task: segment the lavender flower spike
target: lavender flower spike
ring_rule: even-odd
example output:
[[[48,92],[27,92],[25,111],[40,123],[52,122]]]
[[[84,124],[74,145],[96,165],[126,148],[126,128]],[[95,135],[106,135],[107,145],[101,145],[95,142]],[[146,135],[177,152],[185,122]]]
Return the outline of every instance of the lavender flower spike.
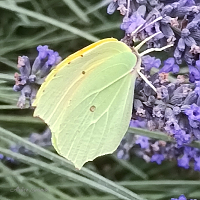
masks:
[[[40,84],[41,85],[44,80],[45,76],[49,73],[51,69],[55,66],[61,61],[61,57],[59,56],[58,52],[53,52],[55,51],[49,49],[47,45],[43,46],[39,45],[37,48],[38,52],[38,55],[35,60],[32,66],[31,65],[28,57],[26,56],[19,56],[18,61],[18,67],[21,74],[15,73],[15,84],[13,88],[14,91],[19,91],[21,92],[21,96],[19,97],[18,104],[17,104],[20,108],[24,107],[26,103],[26,99],[29,99],[29,105],[31,106],[32,102],[36,95],[36,94]]]

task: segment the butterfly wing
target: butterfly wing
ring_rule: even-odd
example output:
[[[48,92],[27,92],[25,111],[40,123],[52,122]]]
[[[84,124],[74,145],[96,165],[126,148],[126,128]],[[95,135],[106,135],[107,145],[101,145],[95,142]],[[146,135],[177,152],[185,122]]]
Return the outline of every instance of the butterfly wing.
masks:
[[[136,65],[137,59],[135,55],[131,52],[130,48],[123,43],[118,41],[105,41],[82,53],[81,55],[72,60],[68,63],[64,62],[64,65],[50,74],[45,84],[41,88],[34,104],[36,108],[33,116],[38,116],[44,120],[49,126],[52,132],[52,142],[58,153],[74,163],[75,167],[80,169],[84,163],[104,154],[112,153],[118,146],[121,140],[128,129],[129,123],[131,117],[134,91],[134,84],[137,73],[132,70]]]

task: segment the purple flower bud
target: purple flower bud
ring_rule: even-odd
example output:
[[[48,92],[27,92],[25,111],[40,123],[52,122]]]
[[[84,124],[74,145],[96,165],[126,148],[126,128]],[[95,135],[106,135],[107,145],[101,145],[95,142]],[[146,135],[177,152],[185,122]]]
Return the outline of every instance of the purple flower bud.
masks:
[[[12,163],[15,163],[16,162],[13,158],[9,157],[6,157],[6,160]]]
[[[190,160],[188,156],[184,154],[184,156],[183,157],[178,159],[178,166],[180,167],[184,167],[182,168],[188,169],[189,167],[189,162]]]
[[[190,157],[194,157],[196,154],[196,149],[188,146],[185,146],[184,149],[184,154],[190,156]]]
[[[187,200],[187,199],[184,195],[180,195],[178,199],[171,198],[173,199],[170,200]]]
[[[117,153],[117,158],[119,159],[123,159],[123,158],[125,154],[124,150],[120,149]]]
[[[189,68],[189,80],[192,84],[193,83],[196,81],[200,80],[200,73],[198,69],[190,65]]]
[[[48,49],[47,45],[43,46],[39,45],[37,48],[38,52],[38,55],[33,64],[31,68],[29,60],[30,59],[26,56],[19,56],[18,59],[18,67],[21,74],[15,73],[14,77],[15,79],[15,84],[13,88],[14,91],[21,91],[21,95],[19,98],[18,103],[18,107],[22,108],[24,107],[26,102],[26,97],[29,101],[29,105],[31,105],[33,100],[34,99],[38,89],[38,85],[43,84],[41,83],[45,80],[42,79],[49,73],[51,68],[58,64],[61,60],[61,58],[58,53],[59,52],[55,52],[52,50]]]
[[[176,64],[174,64],[172,70],[172,72],[176,74],[177,73],[178,73],[180,69],[178,65]]]
[[[131,21],[130,20],[126,15],[123,19],[123,21],[121,25],[121,29],[124,30],[128,29],[131,24]]]
[[[181,32],[181,37],[184,38],[189,36],[190,35],[190,31],[188,29],[184,28]]]
[[[36,57],[36,59],[35,59],[33,64],[32,67],[32,74],[36,74],[40,68],[44,65],[45,61],[41,60],[40,57]]]
[[[197,95],[195,91],[193,91],[189,93],[183,103],[185,105],[190,105],[197,102],[198,95]]]
[[[177,120],[173,118],[170,118],[167,122],[166,120],[166,124],[165,122],[166,126],[164,128],[167,133],[172,134],[176,131],[179,130],[180,130],[180,126],[178,124]]]
[[[49,50],[48,54],[49,54],[47,62],[47,65],[52,66],[54,66],[58,64],[57,61],[58,63],[58,57],[60,61],[60,57],[58,53],[59,52],[55,52],[51,50],[52,51]]]
[[[47,61],[42,67],[40,70],[40,77],[43,78],[44,77],[49,73],[52,66],[49,66]]]
[[[174,108],[173,106],[173,111],[174,115],[176,115],[180,114],[181,110],[180,107],[176,106]]]
[[[200,140],[200,129],[199,129],[199,126],[197,128],[193,128],[193,134],[195,137],[196,140]],[[199,124],[198,124],[199,125]]]
[[[1,161],[4,157],[4,155],[2,154],[0,154],[0,159]]]
[[[144,69],[145,71],[149,71],[152,69],[150,68],[156,67],[154,68],[159,68],[161,64],[161,60],[159,59],[154,58],[156,57],[152,57],[148,55],[144,56],[142,58],[142,66],[143,64],[145,68]]]
[[[125,16],[123,19],[123,21],[121,25],[121,29],[127,31],[125,32],[129,34],[131,33],[139,26],[142,24],[144,24],[146,22],[137,11],[133,13],[130,17],[131,18],[129,18]]]
[[[57,52],[53,53],[55,52],[50,52],[48,57],[47,64],[49,66],[53,66],[55,64],[56,60],[56,53],[59,54]]]
[[[176,63],[181,64],[182,64],[182,58],[181,60],[183,52],[178,49],[178,48],[177,46],[174,52],[174,58],[176,59]]]
[[[174,137],[176,141],[178,146],[183,146],[181,145],[186,144],[190,143],[191,137],[191,135],[190,134],[186,134],[186,132],[185,131],[180,129],[181,130],[178,130],[174,131]]]
[[[118,3],[113,1],[108,5],[107,10],[108,15],[109,14],[113,14],[117,8],[118,7]]]
[[[13,88],[14,91],[18,92],[22,90],[24,86],[22,85],[14,85]]]
[[[135,144],[139,144],[141,148],[147,148],[145,149],[149,148],[149,141],[148,143],[149,138],[144,136],[139,136],[135,142]]]
[[[39,55],[38,53],[38,58],[41,59],[45,59],[46,58],[48,54],[48,50],[49,50],[47,45],[41,46],[43,45],[39,45],[37,48]]]
[[[194,170],[199,171],[200,171],[200,157],[196,157],[195,159]]]
[[[137,12],[140,13],[141,17],[144,18],[146,13],[146,9],[147,10],[145,5],[142,5],[138,7]]]
[[[161,30],[164,35],[167,39],[171,38],[172,40],[174,37],[174,33],[170,26],[170,24],[162,24],[161,26]]]
[[[164,61],[164,65],[172,66],[175,62],[174,58],[172,57],[168,58],[168,59]]]
[[[147,123],[146,120],[142,120],[138,119],[140,120],[131,120],[129,126],[132,127],[141,128],[145,128]]]
[[[33,75],[30,75],[28,79],[30,82],[30,83],[34,83],[36,80],[36,75],[32,74]]]
[[[37,133],[32,133],[29,138],[29,141],[36,144],[39,144],[42,137],[42,135]]]
[[[183,52],[185,49],[185,43],[183,39],[181,37],[178,42],[178,45],[177,46],[179,50]]]
[[[167,99],[168,101],[169,95],[168,91],[167,87],[166,87],[162,85],[161,87],[157,88],[157,98],[160,99]]]
[[[172,109],[167,107],[165,110],[165,114],[164,117],[168,120],[169,120],[175,117]]]
[[[164,159],[164,156],[161,154],[156,153],[156,154],[153,155],[151,159],[151,162],[155,162],[160,165]]]
[[[30,97],[31,93],[31,86],[29,85],[25,85],[21,91],[22,94],[26,97]]]
[[[179,67],[176,63],[175,65],[175,59],[171,57],[169,58],[168,59],[164,61],[164,65],[160,71],[158,72],[161,73],[163,72],[168,73],[172,71],[174,73],[178,73],[179,71]]]
[[[184,39],[185,44],[189,47],[196,45],[198,44],[196,42],[192,37],[188,36],[188,37]]]
[[[195,1],[193,0],[186,0],[185,6],[194,6],[195,5]]]
[[[189,116],[187,117],[192,120],[195,120],[200,121],[200,107],[198,106],[194,103],[189,107],[189,108],[185,110],[185,114]]]
[[[10,146],[10,150],[14,152],[19,152],[19,146],[15,145],[11,145],[13,146]]]
[[[30,74],[31,70],[30,61],[29,63],[29,58],[26,56],[19,56],[18,59],[18,63],[17,67],[19,68],[20,73],[22,77],[28,77]]]
[[[166,5],[162,10],[162,13],[161,13],[163,16],[168,15],[171,13],[174,8],[170,5]]]
[[[198,94],[200,97],[200,81],[195,81],[196,86],[194,92],[195,90],[196,94]]]
[[[196,62],[196,66],[199,71],[200,71],[200,60],[197,60]]]

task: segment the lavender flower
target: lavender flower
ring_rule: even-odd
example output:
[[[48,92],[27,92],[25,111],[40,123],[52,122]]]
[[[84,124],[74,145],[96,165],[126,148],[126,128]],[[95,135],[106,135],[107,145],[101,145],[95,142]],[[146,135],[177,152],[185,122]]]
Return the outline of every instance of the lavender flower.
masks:
[[[143,18],[141,14],[140,9],[142,7],[139,7],[137,11],[133,13],[130,17],[125,16],[123,19],[123,21],[121,25],[121,29],[126,31],[127,34],[131,34],[135,29],[146,22]]]
[[[157,95],[140,77],[136,81],[136,85],[135,89],[133,114],[132,118],[136,120],[131,120],[130,125],[132,127],[141,127],[153,131],[161,131],[174,138],[177,143],[166,142],[141,136],[136,136],[130,139],[131,141],[126,140],[132,144],[132,148],[136,151],[133,152],[148,162],[154,162],[161,164],[163,160],[171,160],[176,159],[178,166],[188,169],[193,166],[195,170],[199,171],[199,164],[200,150],[198,149],[186,146],[194,140],[200,140],[199,112],[200,114],[199,105],[199,81],[195,81],[195,83],[188,84],[188,80],[185,76],[179,75],[178,76],[175,82],[171,83],[168,79],[168,74],[163,72],[161,73],[156,73],[150,76],[150,72],[145,70],[145,66],[150,69],[157,64],[153,64],[156,58],[148,56],[142,60],[143,72],[156,88],[157,90]],[[166,66],[170,67],[174,65],[176,59],[170,58],[163,62],[165,63],[161,70]],[[135,145],[139,143],[140,149],[139,151],[134,148],[139,147]],[[125,153],[128,154],[132,152],[131,148]],[[120,147],[122,149],[126,142]]]
[[[139,136],[135,142],[135,144],[139,144],[141,148],[149,148],[149,141],[148,143],[149,138],[144,136]]]
[[[1,161],[4,157],[4,155],[2,154],[0,154],[0,159]]]
[[[159,72],[167,72],[179,73],[179,64],[186,63],[189,67],[189,72],[190,82],[194,82],[200,80],[200,62],[198,54],[200,53],[200,33],[199,35],[200,27],[199,29],[200,11],[199,2],[192,0],[174,0],[170,1],[160,0],[155,1],[143,0],[132,1],[130,0],[125,0],[121,1],[113,0],[108,7],[108,13],[111,14],[116,10],[120,10],[120,13],[124,16],[123,21],[121,25],[121,29],[125,31],[125,36],[121,41],[126,41],[129,45],[131,41],[137,41],[143,40],[157,32],[161,31],[161,33],[147,42],[147,48],[158,47],[162,47],[167,44],[174,43],[174,45],[171,56],[167,59],[165,64]],[[160,20],[155,20],[159,18],[163,18]],[[146,71],[148,67],[145,65]],[[140,27],[137,31],[135,30]],[[151,65],[147,66],[150,68]]]
[[[171,200],[187,200],[187,197],[186,199],[185,194],[184,196],[183,194],[178,197],[180,198],[171,198]],[[193,200],[195,199],[191,199],[189,200]]]
[[[163,72],[168,73],[170,72],[177,73],[179,72],[179,67],[176,63],[175,65],[175,59],[173,58],[167,58],[169,59],[165,60],[164,65],[160,71],[158,72],[161,73]]]
[[[47,128],[42,134],[36,133],[31,133],[29,137],[24,139],[28,139],[31,142],[36,144],[42,147],[46,147],[51,146],[51,132],[49,128]],[[36,156],[36,154],[30,150],[25,148],[25,147],[15,144],[14,144],[10,146],[10,150],[14,152],[22,154],[28,156],[32,156],[30,157]],[[10,163],[16,164],[16,165],[20,163],[16,160],[12,158],[5,156],[2,154],[0,154],[0,160],[4,160]]]
[[[195,160],[194,170],[199,171],[200,171],[200,157],[196,157]]]
[[[151,162],[156,162],[157,164],[161,164],[164,159],[164,156],[161,154],[156,154],[158,153],[154,154],[151,158]]]
[[[200,140],[199,111],[200,99],[199,94],[200,88],[199,84],[200,76],[200,59],[198,55],[200,52],[200,47],[199,28],[198,24],[200,19],[199,8],[195,1],[180,0],[178,1],[162,1],[162,3],[158,1],[139,1],[124,1],[122,6],[126,7],[126,12],[121,12],[124,17],[120,28],[125,31],[125,37],[121,40],[131,45],[131,40],[143,40],[149,36],[159,31],[163,33],[150,40],[147,44],[147,48],[156,47],[161,47],[167,44],[176,42],[174,46],[174,53],[165,61],[163,66],[158,73],[151,75],[150,71],[152,67],[159,68],[161,64],[161,60],[147,55],[142,58],[142,62],[143,72],[149,80],[157,88],[157,94],[140,78],[136,79],[135,93],[134,98],[133,119],[137,119],[131,121],[130,125],[134,127],[142,127],[154,131],[158,130],[164,132],[176,140],[176,144],[153,140],[149,138],[141,136],[132,138],[132,145],[139,144],[141,148],[139,155],[143,157],[147,161],[157,162],[159,164],[165,159],[170,159],[174,158],[178,161],[178,165],[185,168],[189,168],[192,162],[196,166],[198,166],[198,156],[193,156],[199,154],[199,150],[190,149],[194,154],[184,152],[185,145],[189,144],[194,140]],[[176,82],[170,83],[167,72],[179,73],[179,64],[183,64],[183,60],[189,67],[189,81],[196,84],[188,84],[185,76],[178,76]],[[119,2],[115,1],[110,3],[118,9]],[[154,21],[158,17],[162,17],[161,21]],[[200,168],[194,167],[195,171]],[[140,27],[138,31],[135,30]]]
[[[130,158],[129,155],[130,150],[134,145],[136,140],[137,143],[137,140],[133,134],[127,134],[126,137],[123,138],[119,146],[118,145],[117,153],[117,157],[120,159],[124,159],[126,160]],[[146,121],[141,118],[139,116],[137,120],[131,120],[130,123],[130,125],[128,126],[132,127],[136,127],[141,128],[146,127]],[[146,137],[146,140],[140,142],[140,144],[144,145],[145,146],[144,148],[148,146],[148,140]],[[139,145],[139,140],[138,143]]]
[[[199,81],[200,79],[200,71],[195,67],[190,65],[189,68],[189,81],[192,83],[196,82],[194,81]]]
[[[142,61],[144,68],[145,71],[149,71],[152,69],[150,68],[156,67],[154,68],[159,68],[161,64],[161,60],[159,59],[154,58],[156,57],[152,57],[148,55],[142,57]]]
[[[198,106],[194,103],[191,105],[187,107],[189,108],[185,109],[185,114],[188,115],[189,120],[192,120],[200,122],[200,107]]]
[[[18,66],[20,73],[21,74],[15,73],[15,83],[14,88],[13,86],[14,91],[21,92],[21,96],[19,98],[17,106],[18,105],[22,109],[25,105],[26,99],[29,99],[30,107],[32,103],[32,101],[36,95],[39,85],[43,82],[45,77],[47,76],[51,69],[55,66],[61,61],[61,57],[59,56],[58,52],[54,52],[53,50],[48,49],[48,46],[43,46],[39,45],[37,48],[38,52],[38,55],[35,60],[32,66],[31,65],[28,57],[26,56],[19,56],[18,59]]]
[[[43,147],[50,146],[51,146],[51,132],[49,128],[48,128],[41,134],[35,133],[31,133],[29,137],[29,141]]]
[[[180,158],[178,158],[178,166],[182,167],[186,169],[190,168],[189,167],[189,162],[190,160],[188,156],[189,155],[185,155],[185,154]]]

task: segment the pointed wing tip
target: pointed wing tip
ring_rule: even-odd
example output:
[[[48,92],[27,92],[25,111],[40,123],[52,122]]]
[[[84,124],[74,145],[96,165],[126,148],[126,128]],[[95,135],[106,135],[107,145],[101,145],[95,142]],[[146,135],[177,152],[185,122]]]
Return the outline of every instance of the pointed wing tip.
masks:
[[[79,167],[77,167],[74,165],[76,170],[79,170],[80,171],[83,166]]]
[[[97,155],[94,157],[93,158],[84,160],[84,162],[82,162],[78,163],[78,164],[73,161],[73,159],[70,159],[65,156],[64,157],[71,162],[72,162],[77,170],[81,170],[84,165],[88,162],[94,161],[95,159],[101,156],[108,155],[108,154],[112,154],[115,150],[114,151],[106,153],[100,154],[102,155]]]
[[[78,164],[73,161],[73,159],[70,159],[65,156],[64,157],[64,158],[70,161],[74,166],[76,170],[82,170],[80,169],[84,166],[83,165],[88,161],[84,162]],[[60,155],[61,155],[61,154],[60,153]]]

